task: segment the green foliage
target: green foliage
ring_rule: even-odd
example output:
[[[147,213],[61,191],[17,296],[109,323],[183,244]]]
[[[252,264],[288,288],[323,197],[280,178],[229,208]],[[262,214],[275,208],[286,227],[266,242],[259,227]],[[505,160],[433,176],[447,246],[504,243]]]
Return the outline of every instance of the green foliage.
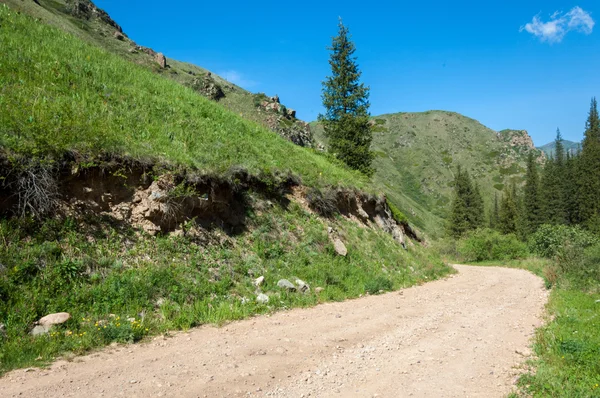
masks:
[[[528,235],[536,231],[542,221],[540,189],[540,184],[537,167],[532,153],[530,153],[528,157],[526,179],[523,196],[523,211],[522,218],[524,234]]]
[[[386,199],[386,202],[390,210],[395,221],[399,224],[407,224],[408,220],[404,213],[399,210],[392,202]]]
[[[519,199],[516,192],[516,185],[513,183],[511,190],[505,189],[501,202],[499,212],[499,216],[498,229],[505,234],[515,234],[518,232],[519,224]]]
[[[528,256],[527,246],[514,235],[504,235],[497,231],[489,229],[481,229],[469,233],[458,242],[457,247],[457,251],[459,255],[464,261],[473,262],[496,260],[504,261],[506,260],[521,259]]]
[[[484,217],[483,201],[477,183],[473,184],[468,172],[462,170],[459,165],[454,182],[454,188],[455,192],[452,204],[452,210],[448,224],[448,230],[451,236],[458,238],[467,232],[478,228],[482,226]]]
[[[548,308],[550,321],[537,331],[534,347],[537,358],[534,362],[535,372],[520,376],[519,385],[528,396],[539,397],[595,397],[600,396],[600,362],[598,358],[600,351],[600,317],[598,317],[598,307],[599,293],[591,294],[571,289],[556,289],[552,292]]]
[[[552,225],[544,224],[535,233],[531,235],[528,242],[529,248],[533,254],[541,257],[552,258],[556,256],[562,249],[566,245],[572,246],[582,250],[597,243],[598,237],[577,226]]]
[[[374,170],[371,165],[374,157],[370,150],[372,139],[372,134],[368,111],[369,107],[369,89],[360,82],[361,73],[356,62],[354,55],[356,49],[354,44],[350,39],[349,31],[340,20],[338,35],[334,38],[330,48],[331,54],[329,63],[331,67],[332,75],[323,82],[322,98],[326,113],[319,116],[319,120],[323,124],[325,133],[329,141],[329,151],[353,169],[358,170],[367,175],[372,175]]]
[[[390,291],[393,289],[393,282],[389,279],[381,276],[369,281],[365,285],[365,291],[371,294],[379,294],[383,292]]]
[[[0,226],[0,322],[6,326],[7,337],[0,344],[0,374],[17,367],[43,365],[66,352],[80,354],[112,342],[130,342],[175,329],[185,329],[206,323],[220,323],[280,309],[313,305],[321,301],[337,301],[371,292],[401,288],[437,278],[451,271],[436,254],[417,246],[405,251],[385,232],[362,227],[344,217],[335,217],[325,221],[292,202],[284,208],[274,203],[266,212],[248,214],[247,230],[232,239],[217,231],[214,239],[197,238],[187,227],[185,237],[149,237],[131,229],[108,224],[102,218],[89,218],[76,222],[72,220],[2,220]],[[47,313],[68,311],[73,317],[67,324],[54,328],[51,335],[35,338],[28,334],[34,322]],[[319,294],[284,294],[276,286],[278,280],[284,278],[292,280],[296,277],[325,290]],[[339,231],[350,252],[347,257],[336,256],[326,231],[329,225]],[[262,290],[272,298],[268,306],[256,303],[253,279],[260,275],[266,276]]]
[[[578,164],[578,171],[577,175],[578,185],[578,190],[577,195],[579,208],[578,221],[584,224],[600,213],[600,118],[597,107],[597,100],[593,98],[591,104],[588,118],[586,125],[585,137],[582,146],[582,150]]]

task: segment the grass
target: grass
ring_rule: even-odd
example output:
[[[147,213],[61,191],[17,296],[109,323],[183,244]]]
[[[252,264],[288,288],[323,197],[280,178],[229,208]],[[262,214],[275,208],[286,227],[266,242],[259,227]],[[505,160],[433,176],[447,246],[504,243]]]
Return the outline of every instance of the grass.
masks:
[[[61,159],[67,152],[87,161],[103,153],[145,160],[150,159],[197,169],[209,173],[224,173],[230,168],[239,166],[257,174],[263,171],[290,171],[300,176],[308,186],[341,185],[368,188],[369,183],[360,175],[331,162],[314,151],[297,147],[257,124],[246,120],[173,81],[161,77],[144,67],[135,65],[98,47],[0,5],[0,37],[3,53],[0,63],[0,145],[6,152],[27,157]]]
[[[384,290],[398,289],[438,278],[452,271],[434,253],[418,246],[404,250],[388,235],[341,217],[325,221],[292,202],[286,209],[276,204],[250,214],[246,231],[233,240],[217,230],[198,238],[191,236],[153,238],[95,217],[82,220],[48,220],[41,223],[23,220],[4,220],[0,224],[0,320],[6,326],[6,338],[0,337],[0,374],[16,368],[45,365],[58,356],[70,353],[80,354],[113,342],[128,343],[171,330],[186,329],[206,323],[221,323],[281,309],[310,306],[325,301],[338,301]],[[46,336],[35,338],[28,334],[34,322],[47,313],[68,311],[73,318]],[[310,294],[288,293],[276,287],[278,280],[283,278],[293,281],[298,278],[308,283],[312,289]],[[337,256],[328,236],[327,226],[335,227],[348,248],[348,257]],[[257,292],[252,280],[263,275],[266,281],[260,289],[271,297],[267,306],[256,302]],[[315,287],[325,288],[321,293],[315,293]]]

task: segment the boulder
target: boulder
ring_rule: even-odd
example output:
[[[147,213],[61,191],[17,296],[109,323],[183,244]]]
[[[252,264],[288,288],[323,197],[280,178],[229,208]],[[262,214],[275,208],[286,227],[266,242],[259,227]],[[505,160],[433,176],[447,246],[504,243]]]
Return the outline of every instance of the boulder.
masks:
[[[154,59],[162,69],[165,69],[167,66],[167,61],[165,56],[161,53],[156,53],[158,54],[154,55]]]
[[[30,334],[33,336],[37,336],[44,335],[50,332],[51,326],[48,326],[38,325],[34,327]]]
[[[122,32],[116,31],[115,31],[113,35],[114,38],[118,40],[123,41],[125,38],[124,34]]]
[[[337,237],[334,241],[334,248],[337,254],[345,257],[347,254],[347,249],[344,243],[338,238]]]
[[[51,327],[54,325],[65,323],[67,321],[71,318],[71,314],[64,312],[62,313],[56,313],[45,316],[38,321],[37,324],[43,326],[47,326]]]
[[[290,282],[291,281],[284,279],[282,279],[278,281],[277,286],[282,289],[292,292],[296,291],[296,286]]]
[[[254,285],[258,287],[262,285],[264,283],[265,277],[263,276],[261,276],[254,280]]]
[[[315,289],[315,293],[318,294],[324,291],[324,288],[322,287],[318,287],[316,288]]]
[[[310,286],[305,282],[299,279],[296,279],[295,282],[296,285],[299,292],[306,293],[310,292]]]
[[[265,304],[269,302],[269,296],[263,293],[259,293],[261,294],[257,295],[256,300],[258,303]]]
[[[296,110],[290,108],[286,108],[285,116],[291,119],[295,119],[296,115]]]

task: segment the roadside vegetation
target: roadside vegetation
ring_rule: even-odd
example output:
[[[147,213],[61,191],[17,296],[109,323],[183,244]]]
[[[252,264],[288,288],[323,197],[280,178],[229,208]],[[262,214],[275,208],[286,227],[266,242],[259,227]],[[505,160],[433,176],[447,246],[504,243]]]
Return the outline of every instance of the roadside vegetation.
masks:
[[[499,197],[495,196],[485,222],[483,209],[472,205],[480,201],[477,190],[466,190],[460,178],[456,178],[451,220],[458,219],[461,223],[451,222],[447,231],[453,237],[438,242],[438,247],[444,255],[455,260],[483,265],[497,265],[522,268],[535,273],[543,278],[547,288],[552,289],[549,303],[546,325],[538,329],[533,346],[536,355],[531,362],[533,370],[519,379],[520,393],[525,396],[545,397],[549,396],[582,397],[600,396],[600,238],[600,120],[596,100],[592,99],[581,153],[565,152],[560,131],[557,132],[553,155],[542,167],[535,162],[531,152],[528,159],[525,183],[522,190],[514,184]]]
[[[44,365],[59,355],[80,354],[113,342],[126,343],[138,341],[145,337],[209,323],[220,323],[278,310],[312,305],[326,301],[337,301],[401,288],[436,279],[451,271],[439,257],[419,245],[402,250],[390,235],[356,223],[341,216],[326,220],[292,202],[287,208],[264,202],[262,210],[250,213],[247,231],[232,237],[218,231],[198,235],[191,232],[179,237],[169,236],[151,237],[101,218],[50,220],[41,223],[33,220],[4,220],[0,224],[0,317],[6,329],[0,335],[0,374],[15,368]],[[35,337],[29,335],[32,325],[43,315],[67,310],[73,317],[66,323],[54,327],[50,335]],[[277,286],[279,279],[302,280],[310,286],[310,292],[290,292]],[[346,242],[348,253],[345,257],[336,254],[328,234],[328,225]],[[256,300],[261,291],[270,297],[266,304]],[[258,287],[255,281],[262,275],[265,281]]]

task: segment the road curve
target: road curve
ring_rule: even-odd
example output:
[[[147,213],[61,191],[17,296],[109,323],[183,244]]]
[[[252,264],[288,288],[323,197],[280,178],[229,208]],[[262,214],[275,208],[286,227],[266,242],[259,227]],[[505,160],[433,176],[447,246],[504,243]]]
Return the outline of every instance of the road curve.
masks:
[[[47,369],[16,370],[0,378],[0,397],[230,397],[375,397],[501,397],[513,390],[519,364],[525,361],[534,329],[540,325],[547,294],[541,279],[523,270],[456,265],[459,273],[446,279],[392,293],[338,303],[323,304],[314,308],[293,310],[233,323],[221,328],[206,326],[167,338],[160,337],[143,344],[112,347],[72,361],[58,361]]]

